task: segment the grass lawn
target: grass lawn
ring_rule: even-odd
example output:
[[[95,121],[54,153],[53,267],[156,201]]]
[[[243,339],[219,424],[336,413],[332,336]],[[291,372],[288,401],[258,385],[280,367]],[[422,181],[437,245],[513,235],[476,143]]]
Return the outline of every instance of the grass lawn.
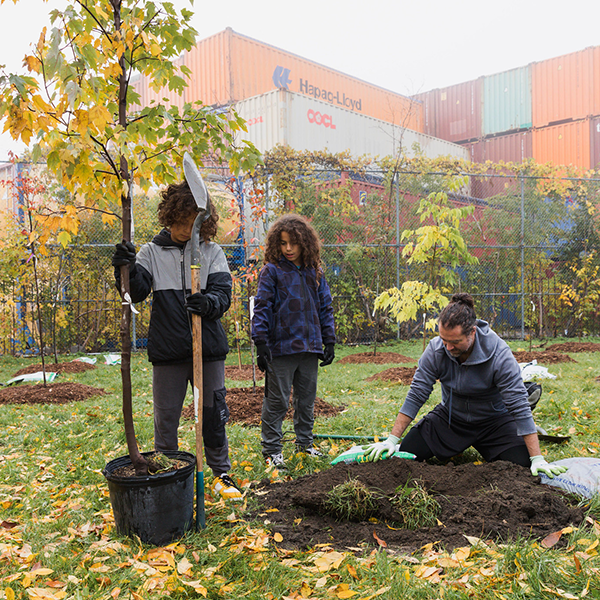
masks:
[[[600,504],[597,498],[585,506],[590,515],[586,527],[563,532],[569,543],[561,548],[545,548],[538,542],[520,540],[508,545],[471,545],[466,538],[464,548],[447,552],[434,540],[410,556],[392,551],[368,549],[364,553],[340,552],[322,545],[305,552],[284,550],[268,529],[268,513],[251,520],[248,513],[258,504],[250,488],[244,505],[227,504],[206,492],[207,528],[199,533],[192,532],[165,548],[154,548],[115,534],[107,486],[101,470],[108,461],[127,453],[121,416],[120,367],[104,365],[100,355],[96,370],[59,377],[56,381],[74,381],[106,389],[107,394],[84,402],[64,405],[0,405],[0,424],[4,432],[0,439],[0,598],[115,598],[230,598],[269,599],[290,598],[419,599],[600,598]],[[570,354],[577,362],[548,366],[557,379],[543,381],[543,396],[534,413],[536,422],[552,435],[571,435],[568,444],[540,443],[548,461],[575,456],[599,456],[600,441],[600,353]],[[385,436],[389,431],[408,388],[379,381],[365,382],[368,377],[392,365],[339,364],[337,359],[352,353],[370,351],[370,347],[336,348],[336,362],[320,370],[318,395],[329,403],[346,405],[346,410],[334,417],[316,420],[315,434]],[[246,487],[262,479],[283,477],[266,469],[260,450],[259,429],[232,424],[228,428],[234,476]],[[132,356],[135,423],[141,451],[152,450],[151,368],[144,353]],[[328,468],[330,460],[353,443],[319,438],[322,460],[293,455],[293,443],[283,449],[289,466],[288,475],[294,478]],[[39,359],[18,359],[0,356],[0,381],[6,382],[17,370]],[[418,359],[423,345],[419,341],[385,344],[380,351],[396,352]],[[180,427],[180,449],[195,453],[194,425],[186,420]],[[423,413],[441,399],[438,385]],[[527,343],[511,342],[512,350],[528,350]],[[227,381],[227,387],[252,385],[246,382]],[[237,354],[232,351],[227,364],[237,364]],[[465,453],[466,460],[478,460],[475,451]],[[292,430],[291,422],[285,421],[284,430]],[[185,405],[193,400],[190,391]]]

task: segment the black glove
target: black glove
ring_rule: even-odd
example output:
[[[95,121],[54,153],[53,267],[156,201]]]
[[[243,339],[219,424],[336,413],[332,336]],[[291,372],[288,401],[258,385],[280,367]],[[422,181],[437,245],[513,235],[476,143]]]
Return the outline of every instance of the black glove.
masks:
[[[211,311],[212,307],[210,299],[206,296],[200,293],[194,293],[186,297],[185,308],[190,312],[201,316],[202,317],[207,317]]]
[[[257,366],[262,372],[266,372],[268,368],[268,364],[272,361],[272,357],[270,349],[266,343],[261,343],[256,345],[257,355]]]
[[[322,362],[320,364],[321,367],[329,365],[332,363],[335,357],[334,344],[327,344],[324,349]]]
[[[130,268],[136,263],[136,250],[134,245],[130,242],[125,242],[123,243],[119,243],[115,245],[116,249],[112,257],[112,265],[115,267],[120,267],[126,265]]]

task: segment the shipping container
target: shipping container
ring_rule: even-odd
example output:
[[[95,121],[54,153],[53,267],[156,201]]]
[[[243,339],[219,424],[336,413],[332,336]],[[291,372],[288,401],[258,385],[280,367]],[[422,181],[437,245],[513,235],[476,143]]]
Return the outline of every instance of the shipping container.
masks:
[[[532,142],[533,134],[531,129],[525,131],[490,137],[465,145],[469,151],[472,161],[482,163],[489,161],[496,164],[502,162],[510,162],[519,163],[528,158],[532,158]],[[517,186],[517,180],[513,177],[503,177],[501,171],[494,169],[488,176],[472,176],[472,194],[478,198],[486,198],[510,192],[514,193]]]
[[[454,142],[465,142],[482,138],[482,97],[483,77],[474,80],[416,95],[415,99],[421,101],[423,105],[423,112],[424,132],[435,137]]]
[[[294,149],[314,151],[326,149],[334,153],[349,150],[354,157],[366,154],[373,156],[397,155],[401,151],[408,156],[414,156],[416,144],[426,157],[446,155],[468,160],[467,150],[458,145],[347,110],[308,97],[283,90],[277,90],[234,104],[238,114],[246,120],[248,131],[239,136],[254,143],[262,153],[278,144],[287,145]]]
[[[584,119],[541,128],[533,129],[533,158],[539,163],[551,163],[557,165],[573,165],[585,170],[590,168],[591,155],[590,150],[590,139],[591,119]]]
[[[543,127],[569,120],[576,120],[600,114],[600,64],[598,47],[593,47],[532,64],[532,115],[533,127]]]
[[[359,114],[366,115],[422,132],[422,108],[420,104],[404,96],[366,82],[283,50],[239,34],[229,28],[224,31],[198,42],[194,48],[183,55],[183,63],[192,73],[188,87],[177,103],[199,101],[211,106],[224,106],[278,89],[282,89],[314,98]],[[151,91],[146,77],[143,82],[145,99],[169,97],[169,93]]]
[[[507,131],[531,128],[532,122],[531,73],[531,67],[527,66],[484,77],[483,85],[483,135],[485,136]]]
[[[590,167],[593,169],[600,169],[600,117],[595,117],[590,120]]]

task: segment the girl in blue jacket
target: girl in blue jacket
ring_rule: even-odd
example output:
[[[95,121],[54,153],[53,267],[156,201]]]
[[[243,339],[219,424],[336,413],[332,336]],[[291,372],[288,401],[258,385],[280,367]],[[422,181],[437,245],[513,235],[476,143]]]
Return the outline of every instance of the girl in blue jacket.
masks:
[[[282,450],[282,424],[288,408],[290,394],[293,387],[294,424],[297,451],[318,457],[320,453],[313,445],[314,403],[316,398],[318,359],[322,359],[321,366],[330,365],[334,358],[335,334],[331,293],[322,271],[319,239],[315,230],[303,216],[288,213],[277,220],[267,233],[264,264],[259,277],[252,324],[252,337],[256,346],[258,367],[265,372],[265,395],[263,400],[261,435],[262,451],[267,463],[279,469],[285,468]]]

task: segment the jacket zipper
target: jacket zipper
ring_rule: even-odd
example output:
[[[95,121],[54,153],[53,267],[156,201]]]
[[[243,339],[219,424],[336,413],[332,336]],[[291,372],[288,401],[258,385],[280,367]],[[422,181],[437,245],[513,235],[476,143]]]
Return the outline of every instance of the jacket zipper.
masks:
[[[185,273],[185,266],[184,257],[186,244],[184,247],[180,248],[180,270],[182,286],[182,291],[184,298],[185,303],[186,290]],[[191,315],[184,306],[184,310],[186,310],[188,323],[190,334],[193,338],[193,329]]]

